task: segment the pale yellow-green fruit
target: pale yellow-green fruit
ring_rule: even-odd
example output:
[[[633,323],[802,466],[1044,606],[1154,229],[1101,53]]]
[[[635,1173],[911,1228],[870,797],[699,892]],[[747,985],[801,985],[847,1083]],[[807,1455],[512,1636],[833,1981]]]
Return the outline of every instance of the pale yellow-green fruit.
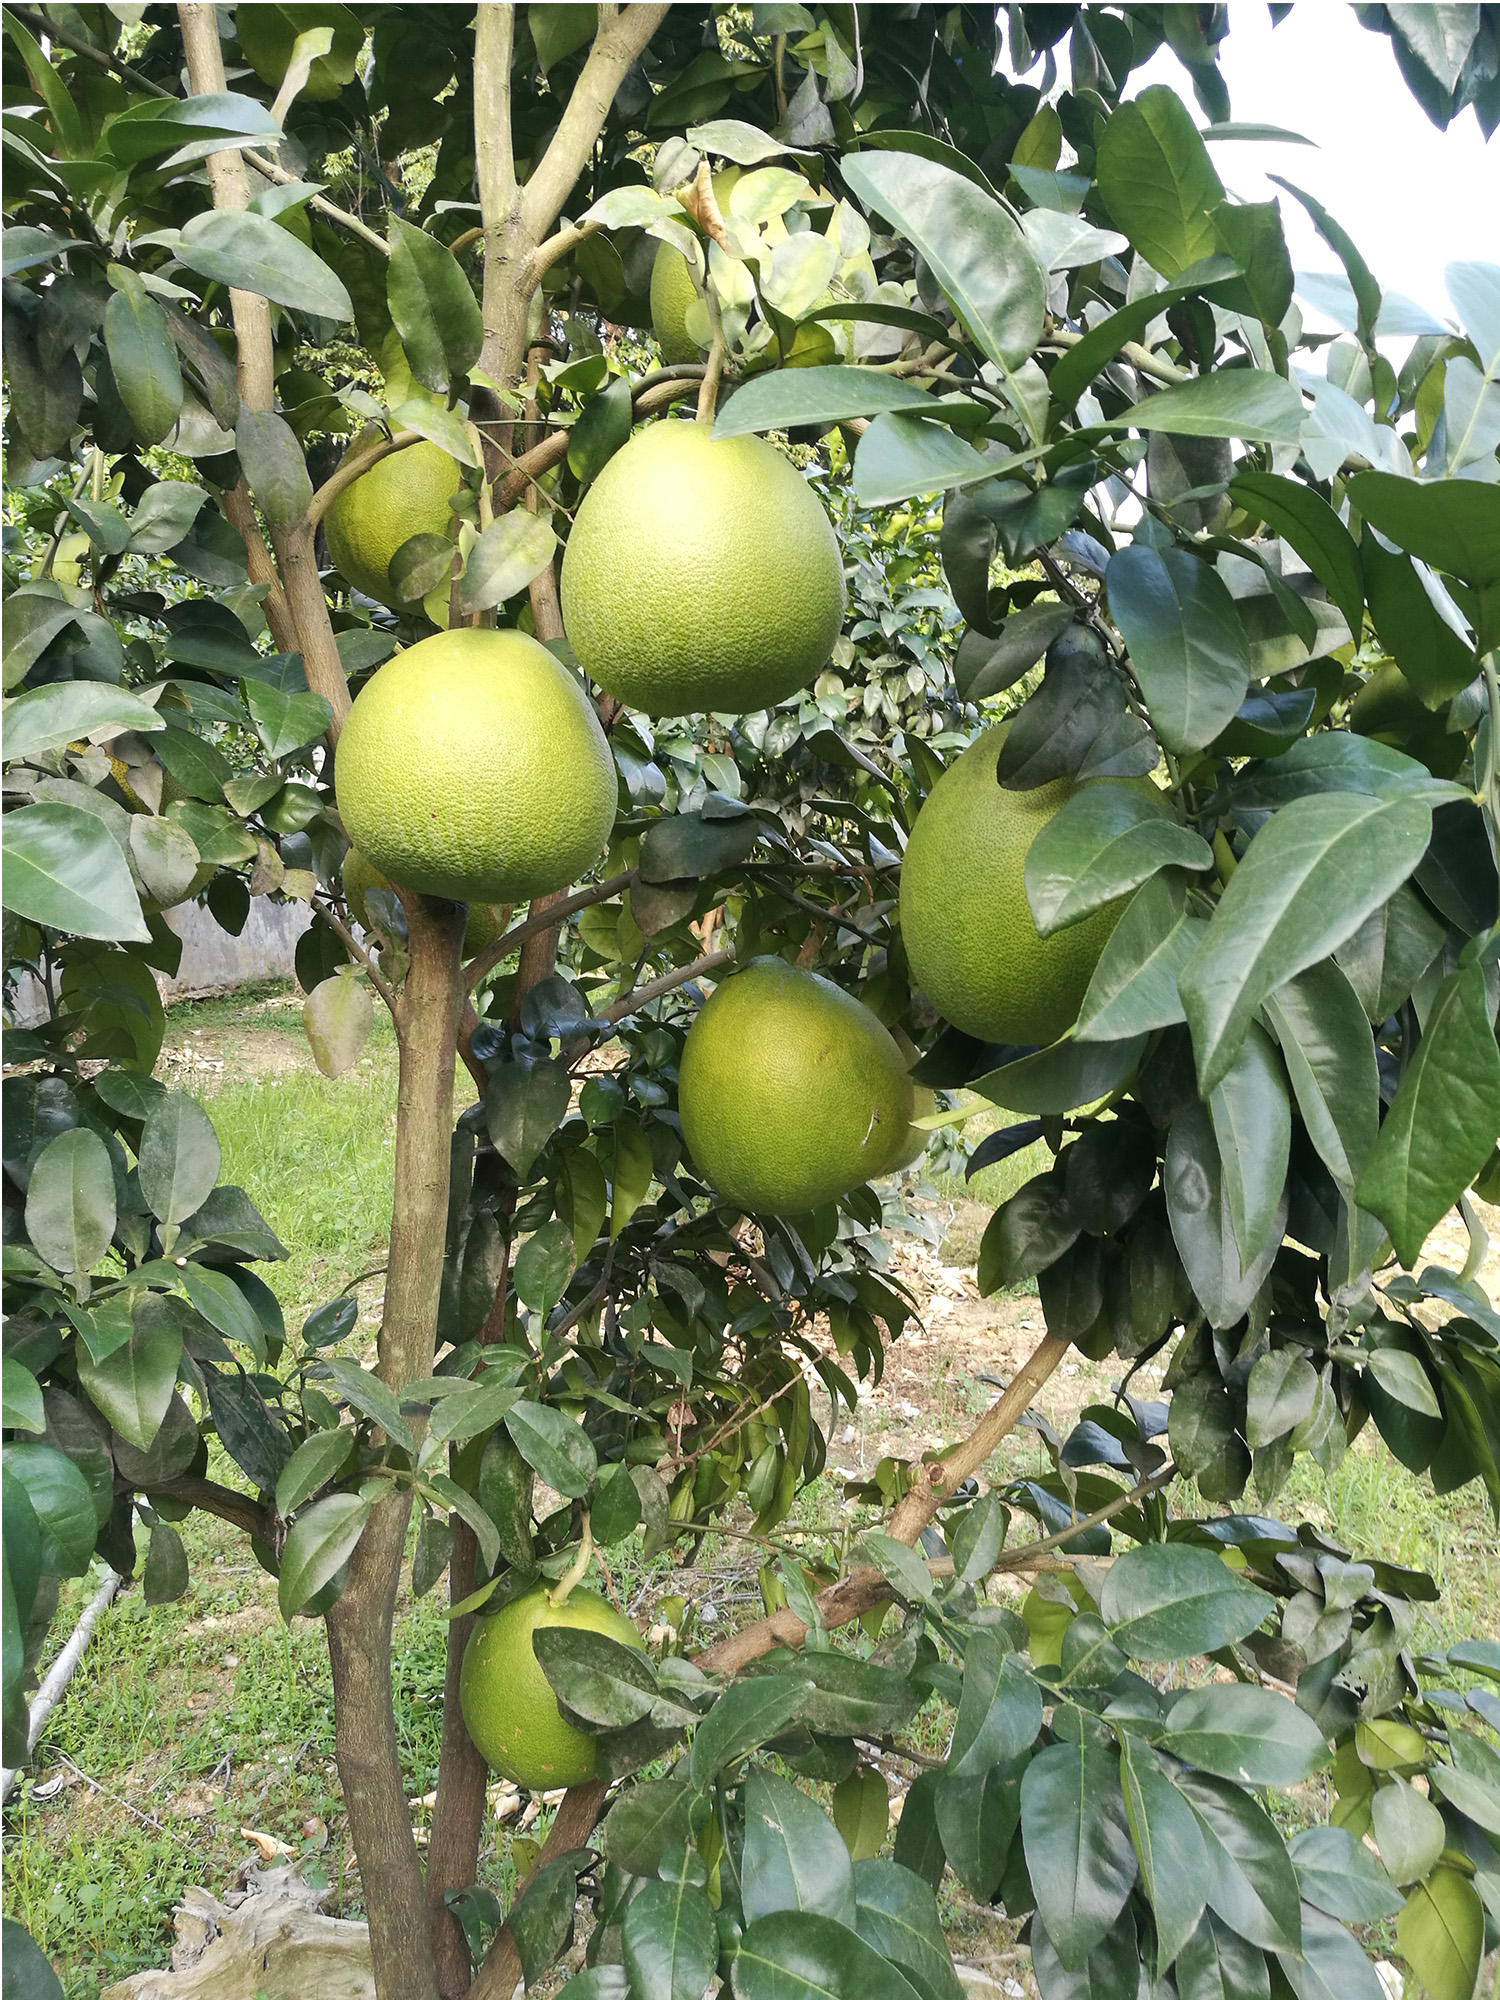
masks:
[[[758,437],[712,440],[707,425],[665,419],[640,431],[608,462],[579,507],[561,571],[561,600],[566,633],[583,670],[620,701],[654,716],[713,711],[740,714],[770,706],[812,682],[826,664],[842,624],[845,596],[840,547],[817,494],[786,458]]]
[[[640,1633],[631,1621],[595,1594],[575,1587],[561,1606],[551,1606],[544,1586],[512,1600],[492,1616],[477,1618],[463,1658],[459,1701],[466,1729],[482,1756],[495,1771],[525,1789],[539,1791],[584,1784],[596,1773],[596,1741],[564,1719],[551,1686],[537,1661],[532,1642],[535,1631],[558,1626],[596,1632],[623,1646],[644,1651]]]
[[[341,873],[344,897],[350,913],[363,930],[384,936],[383,926],[366,901],[369,891],[376,890],[395,893],[398,885],[376,868],[358,848],[350,847],[346,854]],[[508,921],[509,905],[476,901],[470,905],[462,948],[464,959],[472,958],[485,949],[501,935]]]
[[[821,1205],[890,1170],[894,1153],[907,1142],[914,1095],[903,1052],[873,1012],[832,982],[773,957],[762,957],[727,979],[702,1008],[687,1036],[679,1071],[679,1110],[684,1138],[699,1170],[722,1197],[752,1214],[796,1214]]]
[[[263,82],[278,87],[291,60],[297,36],[313,28],[326,26],[334,32],[330,52],[314,60],[300,96],[314,100],[332,99],[352,77],[364,36],[363,28],[348,6],[334,4],[267,4],[265,0],[255,0],[255,4],[241,4],[234,10],[237,35],[242,56]]]
[[[451,524],[450,499],[459,491],[463,479],[456,461],[437,445],[425,439],[381,459],[336,497],[323,519],[329,553],[343,578],[355,589],[394,609],[413,608],[399,597],[389,573],[389,563],[403,543],[417,534],[448,536]],[[365,430],[350,449],[356,455],[376,434]]]
[[[585,872],[604,850],[615,818],[617,789],[613,758],[594,709],[575,678],[538,642],[518,632],[465,629],[426,638],[379,667],[356,698],[339,740],[335,770],[338,807],[351,841],[378,871],[413,891],[454,900],[514,902],[565,887]]]
[[[686,315],[699,294],[685,255],[670,242],[661,241],[652,263],[650,286],[650,313],[652,329],[665,364],[687,364],[699,361],[705,350],[687,330]],[[716,202],[723,212],[743,169],[732,164],[711,177]]]
[[[1060,1038],[1075,1021],[1094,969],[1124,907],[1122,899],[1045,938],[1038,932],[1027,901],[1024,870],[1032,840],[1077,787],[1066,778],[1026,791],[1007,790],[997,782],[996,764],[1009,724],[987,729],[940,778],[916,818],[902,865],[900,897],[901,930],[912,977],[944,1018],[966,1033],[989,1042],[1046,1045]]]

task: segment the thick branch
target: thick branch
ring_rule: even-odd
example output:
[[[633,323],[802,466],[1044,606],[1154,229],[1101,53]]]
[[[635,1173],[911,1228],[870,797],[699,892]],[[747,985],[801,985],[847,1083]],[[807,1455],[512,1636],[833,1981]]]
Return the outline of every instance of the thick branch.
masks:
[[[572,1848],[585,1844],[600,1814],[606,1794],[605,1783],[592,1781],[568,1790],[559,1806],[556,1817],[538,1858],[537,1868]],[[508,1924],[498,1932],[470,1991],[469,2000],[511,2000],[521,1976],[520,1958]],[[532,1870],[517,1886],[517,1900],[531,1878]]]
[[[564,428],[550,433],[541,443],[512,461],[513,468],[495,487],[494,502],[497,512],[514,504],[536,478],[562,461],[566,455],[570,432]],[[634,416],[639,419],[690,395],[696,396],[703,372],[699,366],[668,379],[662,379],[662,371],[655,372],[650,387],[637,391],[633,405]]]
[[[424,433],[414,429],[403,429],[380,437],[358,451],[346,454],[329,478],[314,493],[303,517],[304,527],[315,529],[336,500],[360,477],[382,459],[423,441]]]
[[[564,896],[515,925],[471,961],[466,970],[466,985],[471,993],[493,969],[534,934],[553,927],[578,911],[623,893],[636,878],[636,870],[630,869]]]
[[[912,1488],[895,1509],[885,1530],[895,1539],[913,1547],[943,1499],[984,1462],[1021,1419],[1038,1387],[1055,1371],[1070,1343],[1062,1337],[1048,1334],[1038,1344],[1009,1385],[966,1439],[930,1468],[926,1479]],[[808,1627],[794,1612],[784,1609],[745,1628],[695,1655],[695,1663],[707,1670],[731,1673],[778,1645],[800,1646]],[[830,1628],[852,1621],[890,1596],[890,1587],[880,1569],[867,1565],[822,1591],[816,1601],[824,1626]]]
[[[1164,357],[1156,354],[1136,342],[1125,342],[1119,350],[1121,358],[1147,377],[1168,385],[1176,385],[1197,379],[1191,372],[1180,368]],[[1052,327],[1045,336],[1043,345],[1066,349],[1077,346],[1086,336],[1065,327]]]
[[[267,586],[263,607],[274,642],[280,652],[297,651],[297,638],[273,556],[264,539],[245,484],[242,478],[235,487],[222,493],[221,504],[225,517],[240,536],[246,547],[248,571],[252,584]]]
[[[567,226],[557,231],[534,251],[528,265],[526,282],[529,291],[534,291],[548,271],[597,230],[598,223],[590,222]]]
[[[146,1490],[147,1499],[157,1497],[177,1501],[215,1515],[254,1538],[270,1541],[274,1532],[274,1517],[271,1511],[249,1496],[211,1480],[184,1475],[155,1482]]]
[[[597,1020],[613,1024],[635,1013],[654,1000],[698,978],[711,975],[733,963],[734,949],[726,947],[706,954],[648,983],[630,989],[602,1013]]]
[[[603,19],[589,55],[549,145],[521,195],[521,217],[530,242],[539,243],[550,230],[591,155],[621,83],[668,12],[667,5],[636,2],[611,19]]]

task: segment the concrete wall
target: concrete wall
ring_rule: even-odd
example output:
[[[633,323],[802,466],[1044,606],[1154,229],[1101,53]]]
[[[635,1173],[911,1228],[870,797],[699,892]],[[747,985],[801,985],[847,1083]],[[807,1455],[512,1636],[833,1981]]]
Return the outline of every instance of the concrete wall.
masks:
[[[191,901],[166,912],[166,922],[184,943],[176,977],[156,973],[157,983],[164,1002],[224,992],[256,979],[294,976],[294,955],[298,941],[312,922],[312,911],[307,904],[292,902],[278,904],[266,897],[254,897],[241,933],[236,937],[222,930],[207,908]],[[14,1027],[31,1027],[46,1017],[42,988],[29,974],[19,981],[10,1019]]]

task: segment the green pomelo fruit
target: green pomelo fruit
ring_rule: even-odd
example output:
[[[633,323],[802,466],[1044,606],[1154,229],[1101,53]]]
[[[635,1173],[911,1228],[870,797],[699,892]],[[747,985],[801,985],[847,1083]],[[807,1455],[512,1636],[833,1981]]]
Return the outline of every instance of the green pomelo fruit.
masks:
[[[515,902],[570,885],[598,859],[613,827],[618,793],[614,763],[596,713],[578,683],[547,649],[521,633],[466,628],[425,639],[382,665],[359,692],[339,738],[335,770],[338,806],[351,841],[380,873],[414,891],[455,900]]]
[[[704,350],[687,330],[686,315],[699,295],[686,256],[672,244],[663,240],[658,243],[651,268],[649,303],[651,326],[665,365],[690,364],[701,360]],[[741,176],[742,168],[732,164],[712,176],[713,194],[722,212],[726,211],[732,189]]]
[[[425,440],[385,456],[337,496],[323,519],[329,552],[340,574],[355,589],[394,609],[413,609],[400,598],[389,575],[389,563],[403,543],[417,534],[449,535],[451,521],[450,499],[463,485],[458,463],[437,445]],[[358,453],[373,434],[367,430],[357,437],[350,451]]]
[[[1462,763],[1467,749],[1465,737],[1446,731],[1442,713],[1429,709],[1396,663],[1387,661],[1377,668],[1350,704],[1349,725],[1353,732],[1402,751],[1427,766],[1436,777],[1453,777]]]
[[[352,847],[346,852],[341,875],[344,898],[351,915],[363,930],[382,937],[386,935],[383,925],[367,905],[366,898],[371,889],[396,893],[397,885],[377,869],[357,848]],[[464,959],[472,958],[492,944],[503,932],[508,921],[509,905],[477,901],[470,905],[462,948]]]
[[[292,59],[297,36],[311,29],[326,26],[333,31],[333,43],[327,54],[314,59],[300,96],[314,100],[332,99],[352,79],[366,31],[348,6],[334,4],[266,4],[259,2],[235,8],[236,32],[244,59],[264,83],[279,86]]]
[[[596,1742],[564,1720],[552,1689],[535,1656],[532,1639],[536,1630],[559,1626],[597,1632],[623,1646],[644,1651],[640,1633],[631,1621],[594,1593],[575,1588],[562,1606],[551,1606],[545,1586],[510,1601],[492,1616],[477,1619],[464,1654],[459,1699],[465,1726],[477,1749],[494,1770],[527,1790],[540,1791],[583,1784],[595,1774]]]
[[[1072,779],[1060,779],[1025,792],[1005,789],[996,780],[996,761],[1009,724],[987,728],[940,778],[917,816],[902,865],[900,899],[902,933],[912,977],[944,1018],[971,1036],[990,1042],[1049,1045],[1072,1027],[1097,961],[1124,907],[1124,898],[1045,938],[1038,933],[1027,900],[1024,872],[1031,841],[1077,787]]]
[[[719,1194],[752,1214],[796,1214],[821,1205],[888,1171],[893,1154],[907,1142],[914,1098],[905,1057],[873,1012],[830,981],[773,957],[762,957],[726,980],[703,1007],[687,1036],[679,1071],[679,1109],[684,1137],[696,1165]]]
[[[561,601],[566,632],[583,670],[620,700],[653,716],[713,711],[740,714],[768,707],[810,683],[826,664],[843,621],[845,594],[840,547],[816,493],[787,459],[758,437],[712,440],[706,425],[667,419],[641,430],[610,459],[582,502],[568,542],[561,574]]]

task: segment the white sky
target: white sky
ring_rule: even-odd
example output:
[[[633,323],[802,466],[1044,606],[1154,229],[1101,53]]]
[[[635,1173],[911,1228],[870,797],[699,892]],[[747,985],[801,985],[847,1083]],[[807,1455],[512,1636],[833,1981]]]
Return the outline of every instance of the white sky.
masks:
[[[1300,0],[1277,28],[1262,0],[1236,0],[1220,58],[1235,122],[1273,124],[1304,134],[1314,146],[1239,141],[1214,143],[1210,150],[1223,182],[1246,200],[1278,199],[1295,270],[1338,273],[1340,266],[1296,200],[1264,178],[1277,172],[1318,199],[1348,232],[1384,289],[1400,292],[1442,319],[1452,316],[1442,277],[1447,262],[1466,259],[1500,262],[1500,132],[1488,146],[1469,107],[1444,132],[1432,125],[1405,84],[1388,37],[1363,28],[1343,0]],[[1205,123],[1184,70],[1165,49],[1131,79],[1130,96],[1151,82],[1167,82]]]

